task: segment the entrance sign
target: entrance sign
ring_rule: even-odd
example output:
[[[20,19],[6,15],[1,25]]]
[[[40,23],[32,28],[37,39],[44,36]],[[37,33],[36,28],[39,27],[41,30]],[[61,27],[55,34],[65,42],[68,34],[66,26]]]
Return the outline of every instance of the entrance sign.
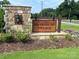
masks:
[[[56,24],[57,24],[56,20],[33,20],[32,23],[32,32],[56,32]]]

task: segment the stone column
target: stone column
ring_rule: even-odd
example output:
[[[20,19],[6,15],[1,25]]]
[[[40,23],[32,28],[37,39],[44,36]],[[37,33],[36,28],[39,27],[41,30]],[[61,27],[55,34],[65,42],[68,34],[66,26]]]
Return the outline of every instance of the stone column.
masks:
[[[7,22],[8,18],[8,11],[7,10],[3,10],[5,11],[4,20],[5,24],[4,28],[6,31],[7,33],[8,31],[8,20]]]

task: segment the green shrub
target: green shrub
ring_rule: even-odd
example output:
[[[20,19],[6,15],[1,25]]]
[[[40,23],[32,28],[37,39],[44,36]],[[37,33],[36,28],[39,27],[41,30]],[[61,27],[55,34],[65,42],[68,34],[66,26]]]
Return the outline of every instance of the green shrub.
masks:
[[[0,42],[4,42],[6,38],[5,37],[3,33],[0,33]]]
[[[57,39],[54,35],[50,35],[50,40],[53,41],[57,41]]]
[[[27,33],[21,32],[17,32],[16,34],[15,32],[14,38],[15,38],[17,42],[24,42],[28,40],[29,39],[29,35]]]
[[[13,41],[13,37],[12,37],[11,33],[1,33],[0,36],[0,41],[3,42],[12,42]]]
[[[29,38],[28,34],[23,32],[19,32],[15,33],[1,33],[0,36],[0,42],[14,42],[15,41],[20,42],[24,42],[28,40]]]
[[[66,41],[67,40],[72,41],[73,39],[72,40],[72,35],[68,34],[65,36]]]

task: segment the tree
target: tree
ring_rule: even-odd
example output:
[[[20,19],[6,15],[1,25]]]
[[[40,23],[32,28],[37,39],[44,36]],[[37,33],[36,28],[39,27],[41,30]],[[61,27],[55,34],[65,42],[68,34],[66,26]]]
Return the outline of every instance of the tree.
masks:
[[[57,16],[60,15],[65,18],[70,19],[70,23],[72,19],[79,19],[79,2],[75,2],[75,0],[64,0],[64,2],[60,4],[58,8],[56,10],[57,14],[56,12]]]
[[[4,27],[4,23],[5,25],[4,20],[4,13],[5,15],[3,8],[1,6],[0,11],[0,32],[2,32]],[[2,0],[4,1],[0,1],[2,3],[0,3],[2,6],[10,4],[10,2],[6,0]]]
[[[60,15],[63,17],[64,17],[68,18],[69,12],[69,4],[70,0],[65,0],[64,2],[60,4],[56,11],[57,12],[57,16]]]
[[[11,3],[7,0],[3,0],[2,5],[9,5]]]
[[[77,17],[78,20],[79,18],[79,0],[76,4],[76,8],[75,6],[76,10],[75,12],[74,12]]]
[[[55,10],[56,9],[50,8],[47,8],[43,9],[40,13],[36,13],[32,14],[34,13],[30,14],[32,15],[31,18],[37,18],[35,17],[40,18],[40,17],[47,18],[51,18],[55,16],[56,15]]]
[[[4,23],[4,13],[3,9],[0,9],[0,32],[3,31]]]
[[[55,16],[55,10],[52,8],[48,8],[44,9],[41,11],[39,15],[42,17],[53,18],[51,17]],[[42,14],[42,15],[41,16],[41,14]]]
[[[31,18],[39,18],[39,13],[32,13],[31,16]]]
[[[76,11],[75,7],[76,9],[76,4],[74,0],[71,0],[70,4],[71,12],[71,16],[75,14],[74,12]]]
[[[36,17],[37,14],[37,17],[43,17],[52,18],[54,16],[58,17],[59,15],[64,18],[66,19],[70,19],[70,23],[72,19],[79,19],[79,1],[77,2],[74,1],[76,0],[63,0],[65,1],[61,3],[57,9],[50,8],[46,8],[44,9],[39,13],[32,14],[33,17]]]
[[[71,10],[71,19],[78,19],[79,10],[79,6],[78,5],[75,1],[76,0],[71,0],[70,6]]]

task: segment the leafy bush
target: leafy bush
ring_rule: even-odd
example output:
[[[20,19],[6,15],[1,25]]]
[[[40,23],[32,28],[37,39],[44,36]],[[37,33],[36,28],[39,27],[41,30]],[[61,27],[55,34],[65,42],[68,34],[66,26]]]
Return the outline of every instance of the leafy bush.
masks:
[[[65,36],[66,41],[67,40],[72,41],[72,35],[68,34]]]
[[[15,38],[17,42],[22,42],[20,41],[24,42],[28,40],[29,39],[29,35],[27,33],[21,32],[17,32],[16,34],[15,32],[14,38]]]
[[[28,34],[23,32],[19,32],[15,33],[1,33],[0,36],[0,42],[14,42],[15,41],[20,42],[24,42],[28,40],[29,38]],[[15,39],[15,40],[14,41],[14,39]]]
[[[13,41],[13,37],[12,37],[11,33],[1,33],[0,36],[0,41],[3,42],[12,42]]]

